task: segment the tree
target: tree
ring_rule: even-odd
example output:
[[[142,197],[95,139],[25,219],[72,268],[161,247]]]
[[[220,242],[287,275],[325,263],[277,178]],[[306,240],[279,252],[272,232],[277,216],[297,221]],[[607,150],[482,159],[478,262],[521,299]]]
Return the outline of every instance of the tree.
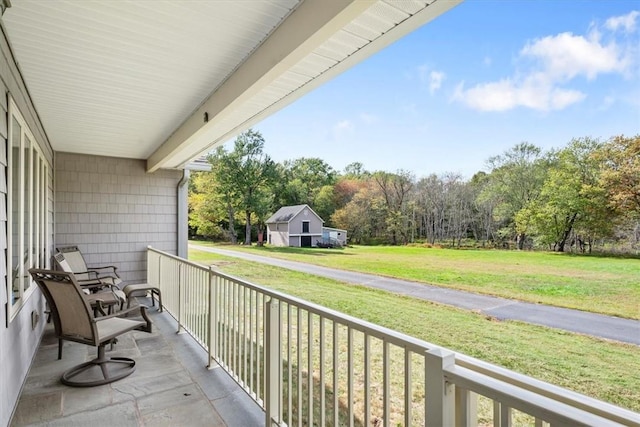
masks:
[[[601,181],[609,196],[611,206],[623,214],[629,214],[640,215],[640,134],[630,138],[622,136],[616,136],[602,146],[596,156],[601,162]]]
[[[568,146],[552,155],[552,165],[538,197],[530,201],[516,216],[518,232],[533,232],[540,242],[551,245],[557,252],[563,252],[571,237],[583,248],[585,240],[591,242],[596,233],[605,234],[611,228],[607,226],[607,218],[610,218],[610,212],[607,208],[606,194],[599,186],[599,168],[593,154],[599,147],[599,142],[589,138],[573,139]],[[582,234],[576,231],[582,231],[586,236]]]
[[[504,235],[515,235],[519,249],[523,249],[526,237],[525,229],[516,232],[515,215],[538,197],[546,176],[547,164],[540,148],[526,142],[522,142],[501,155],[490,158],[487,163],[491,170],[489,177],[489,182],[484,188],[482,197],[486,200],[492,199],[497,201],[494,210],[495,217],[502,229]]]
[[[474,197],[474,220],[472,224],[472,230],[476,240],[483,242],[483,247],[486,242],[494,240],[495,227],[494,214],[495,208],[497,204],[497,198],[489,191],[485,191],[485,187],[489,186],[489,176],[484,172],[480,171],[473,176],[469,184]]]
[[[632,248],[637,248],[640,243],[640,135],[629,138],[620,135],[610,139],[596,154],[596,158],[600,161],[601,171],[600,178],[602,187],[607,193],[609,205],[615,212],[617,233],[620,241],[626,241],[630,243]]]
[[[286,161],[279,167],[280,181],[278,192],[280,205],[291,205],[308,204],[315,208],[316,197],[323,187],[329,185],[334,185],[336,178],[336,173],[324,160],[317,158],[302,158]]]
[[[410,218],[408,210],[409,204],[409,195],[414,185],[414,178],[412,174],[406,171],[399,170],[396,174],[385,172],[377,172],[373,174],[373,180],[377,185],[380,191],[386,207],[386,225],[387,231],[390,236],[391,244],[397,245],[399,236],[402,240],[403,245],[408,242]]]
[[[263,152],[264,144],[264,139],[260,133],[250,129],[238,136],[234,142],[233,151],[227,152],[223,147],[219,147],[209,159],[212,166],[212,172],[219,185],[217,189],[222,195],[228,211],[230,232],[232,243],[236,243],[237,239],[233,225],[236,209],[244,213],[245,225],[245,244],[251,245],[252,215],[258,213],[258,217],[264,219],[265,214],[270,210],[271,187],[276,177],[275,163]]]
[[[191,176],[190,182],[189,206],[189,227],[197,235],[213,238],[220,238],[224,236],[225,232],[224,226],[226,214],[222,208],[224,205],[221,195],[216,189],[217,185],[214,175],[208,172],[194,172]]]
[[[349,178],[358,179],[362,179],[370,176],[370,173],[364,169],[364,165],[360,162],[353,162],[344,167],[344,176]]]
[[[335,211],[331,218],[332,223],[338,227],[347,230],[350,242],[359,243],[369,243],[371,239],[377,237],[386,230],[385,224],[386,212],[385,202],[381,195],[380,191],[373,182],[368,182],[368,184],[362,187],[345,206]]]

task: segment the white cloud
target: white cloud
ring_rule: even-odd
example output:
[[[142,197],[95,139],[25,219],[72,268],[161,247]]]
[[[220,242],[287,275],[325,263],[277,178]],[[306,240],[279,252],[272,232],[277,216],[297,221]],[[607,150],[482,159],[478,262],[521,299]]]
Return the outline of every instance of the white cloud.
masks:
[[[606,28],[612,31],[616,31],[620,29],[627,33],[631,33],[635,31],[636,25],[637,20],[640,15],[640,11],[632,11],[626,15],[618,16],[609,18],[605,23]]]
[[[416,71],[421,88],[428,88],[430,94],[433,95],[436,91],[440,89],[444,80],[446,76],[444,72],[431,69],[428,65],[421,65],[416,68]]]
[[[529,41],[520,51],[517,64],[520,69],[511,76],[503,78],[497,81],[477,84],[467,89],[463,81],[456,88],[452,100],[462,103],[473,109],[484,111],[504,111],[520,107],[543,111],[561,110],[586,98],[586,94],[574,88],[566,87],[577,78],[582,77],[591,81],[603,74],[617,74],[626,75],[633,70],[637,52],[633,44],[617,43],[613,37],[605,43],[599,28],[594,24],[586,36],[566,32]],[[622,17],[610,18],[604,26],[609,30],[623,28],[628,32],[634,29],[638,13],[631,13]]]
[[[353,122],[347,119],[338,121],[333,127],[332,131],[334,138],[338,139],[339,138],[346,134],[352,133],[355,128]]]
[[[485,56],[483,60],[483,64],[486,68],[487,67],[491,66],[492,62],[492,58],[488,56]]]
[[[558,88],[535,79],[529,79],[520,82],[506,79],[500,81],[477,85],[465,90],[463,82],[458,85],[452,99],[461,101],[471,108],[480,111],[506,111],[521,106],[541,111],[560,110],[585,98],[584,94],[578,91]]]
[[[533,43],[528,43],[520,52],[521,56],[531,58],[539,62],[538,67],[546,73],[550,79],[555,79],[561,81],[571,79],[581,74],[592,80],[600,73],[624,72],[630,63],[614,42],[606,45],[601,44],[598,36],[587,38],[569,33],[562,33],[555,36],[550,36],[535,40]]]
[[[445,74],[444,72],[436,71],[431,71],[429,75],[430,82],[429,83],[429,91],[432,95],[441,87],[442,83],[445,78]]]

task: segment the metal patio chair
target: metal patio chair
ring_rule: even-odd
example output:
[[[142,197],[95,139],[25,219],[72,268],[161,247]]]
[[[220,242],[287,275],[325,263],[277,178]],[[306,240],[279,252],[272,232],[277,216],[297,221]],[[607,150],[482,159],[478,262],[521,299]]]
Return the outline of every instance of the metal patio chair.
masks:
[[[62,373],[61,382],[66,385],[80,387],[96,386],[113,382],[132,374],[135,369],[135,361],[129,358],[119,357],[106,357],[104,348],[122,334],[134,330],[151,332],[152,324],[146,313],[146,307],[142,306],[136,307],[103,317],[95,317],[82,289],[72,274],[64,272],[36,269],[30,269],[29,272],[43,293],[51,310],[56,336],[61,340],[67,340],[97,347],[97,358],[74,367]],[[138,310],[144,320],[136,320],[118,317]]]
[[[74,274],[76,280],[81,287],[91,292],[90,299],[99,298],[94,293],[101,293],[101,291],[108,290],[114,295],[117,300],[113,300],[104,295],[99,297],[108,308],[110,315],[113,308],[117,303],[121,309],[127,300],[127,296],[118,286],[122,281],[117,274],[117,268],[113,266],[101,267],[88,269],[81,253],[77,247],[59,248],[57,253],[54,255],[54,259],[60,270]]]
[[[69,246],[57,248],[56,256],[60,254],[67,262],[71,271],[75,274],[77,280],[81,283],[84,281],[101,281],[105,283],[110,283],[117,286],[122,282],[117,272],[117,267],[112,265],[106,266],[88,266],[80,250],[77,246]]]

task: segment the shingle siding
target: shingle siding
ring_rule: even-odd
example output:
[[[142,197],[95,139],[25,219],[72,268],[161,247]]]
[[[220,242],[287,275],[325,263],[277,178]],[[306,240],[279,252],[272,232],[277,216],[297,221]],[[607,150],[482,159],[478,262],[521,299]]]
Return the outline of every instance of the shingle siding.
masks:
[[[56,226],[55,247],[78,245],[90,265],[112,264],[118,267],[118,271],[125,281],[141,282],[146,280],[146,249],[148,245],[175,254],[177,246],[177,186],[182,176],[182,172],[164,170],[149,174],[145,171],[145,161],[64,153],[57,153],[55,165]]]

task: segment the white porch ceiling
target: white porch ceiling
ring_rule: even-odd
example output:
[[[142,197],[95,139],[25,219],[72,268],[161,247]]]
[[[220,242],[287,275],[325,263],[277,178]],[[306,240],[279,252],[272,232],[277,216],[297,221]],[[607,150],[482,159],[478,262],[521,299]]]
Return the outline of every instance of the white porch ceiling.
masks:
[[[463,0],[347,0],[157,1],[14,0],[1,19],[53,149],[57,151],[142,159],[146,159],[150,172],[159,168],[182,168],[191,160],[214,146],[222,143],[351,66],[454,6]],[[206,111],[210,121],[203,122]]]

